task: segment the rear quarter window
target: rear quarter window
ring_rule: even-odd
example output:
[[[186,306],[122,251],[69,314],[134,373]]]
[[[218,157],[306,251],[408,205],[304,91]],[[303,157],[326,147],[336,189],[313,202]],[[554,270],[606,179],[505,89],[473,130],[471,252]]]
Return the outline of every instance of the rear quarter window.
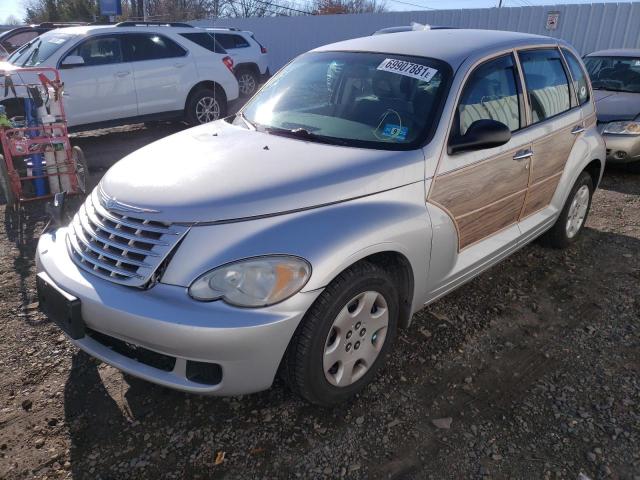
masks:
[[[190,41],[212,52],[222,54],[226,54],[227,52],[213,36],[213,35],[207,32],[202,32],[200,33],[184,33],[180,35]]]

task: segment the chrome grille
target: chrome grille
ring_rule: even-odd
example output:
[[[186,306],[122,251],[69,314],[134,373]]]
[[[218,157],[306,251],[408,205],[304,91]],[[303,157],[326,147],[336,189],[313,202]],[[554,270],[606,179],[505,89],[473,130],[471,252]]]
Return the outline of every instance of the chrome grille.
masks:
[[[107,209],[99,202],[99,186],[90,195],[74,217],[67,236],[67,246],[72,259],[81,268],[104,279],[129,286],[142,287],[147,284],[158,267],[188,230],[187,226],[166,223],[132,216]]]

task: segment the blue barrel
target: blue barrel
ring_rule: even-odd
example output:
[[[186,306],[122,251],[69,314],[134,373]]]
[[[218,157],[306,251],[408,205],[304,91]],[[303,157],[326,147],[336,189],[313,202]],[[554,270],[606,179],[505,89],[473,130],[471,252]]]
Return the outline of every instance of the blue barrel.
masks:
[[[26,127],[33,127],[38,126],[38,123],[31,98],[28,97],[24,98],[25,114]],[[45,174],[45,168],[43,164],[44,160],[41,154],[37,153],[30,156],[30,157],[33,168],[33,176],[41,176]],[[48,192],[48,183],[45,178],[39,178],[33,180],[35,192],[36,196],[45,196]],[[29,137],[34,137],[38,135],[29,129],[28,134]]]

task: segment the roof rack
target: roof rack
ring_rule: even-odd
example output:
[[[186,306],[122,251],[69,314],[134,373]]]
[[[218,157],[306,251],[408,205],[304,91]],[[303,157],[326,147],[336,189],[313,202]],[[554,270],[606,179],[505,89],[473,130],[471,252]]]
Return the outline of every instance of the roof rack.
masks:
[[[161,22],[139,21],[122,21],[114,25],[117,27],[124,27],[147,26],[155,26],[176,27],[195,28],[191,25],[183,22]]]
[[[58,27],[81,26],[85,26],[89,24],[88,22],[40,22],[42,23],[32,25],[32,26],[39,27],[49,28]]]
[[[206,29],[213,30],[219,30],[238,31],[243,31],[239,28],[235,27],[219,27],[215,26],[217,27],[206,27]]]

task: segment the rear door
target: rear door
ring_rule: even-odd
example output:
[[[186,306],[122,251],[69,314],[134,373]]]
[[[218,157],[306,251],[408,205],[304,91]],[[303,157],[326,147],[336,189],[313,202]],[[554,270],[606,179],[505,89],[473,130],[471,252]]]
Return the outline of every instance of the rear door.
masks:
[[[523,230],[531,230],[557,213],[548,208],[554,195],[577,136],[583,129],[583,119],[570,85],[569,76],[559,49],[554,47],[546,47],[519,51],[518,55],[526,85],[531,127],[527,127],[532,137],[532,149],[533,153],[527,197],[521,217]],[[533,218],[536,213],[541,214]]]
[[[131,64],[124,61],[121,39],[119,35],[98,35],[85,40],[61,57],[61,77],[64,83],[64,105],[70,126],[80,125],[136,116],[138,111]],[[65,58],[72,55],[82,57],[85,64],[69,68],[62,67]]]
[[[166,36],[155,33],[126,33],[124,45],[126,54],[131,61],[133,68],[135,87],[138,103],[138,110],[140,115],[183,110],[185,105],[186,97],[185,93],[198,77],[195,65],[187,50],[173,40]]]

